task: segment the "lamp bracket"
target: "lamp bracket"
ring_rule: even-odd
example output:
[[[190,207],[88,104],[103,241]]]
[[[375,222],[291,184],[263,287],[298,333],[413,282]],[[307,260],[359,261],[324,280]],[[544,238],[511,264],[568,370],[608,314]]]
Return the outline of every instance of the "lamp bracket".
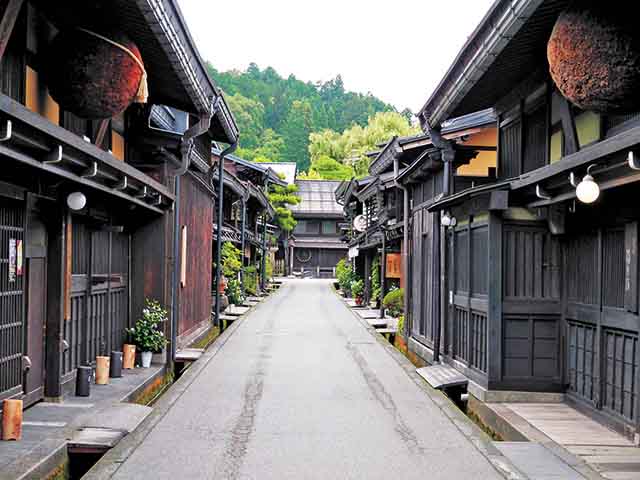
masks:
[[[572,187],[577,188],[578,184],[578,183],[576,180],[576,178],[574,172],[570,172],[569,177],[569,181]]]

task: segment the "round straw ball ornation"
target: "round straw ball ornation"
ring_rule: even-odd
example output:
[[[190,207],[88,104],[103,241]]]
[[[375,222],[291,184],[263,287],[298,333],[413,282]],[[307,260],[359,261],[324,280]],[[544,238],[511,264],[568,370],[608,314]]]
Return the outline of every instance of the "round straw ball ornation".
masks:
[[[122,113],[136,98],[144,73],[143,67],[133,58],[132,54],[142,63],[142,58],[138,47],[123,33],[111,31],[105,32],[85,31],[81,29],[70,29],[59,32],[50,45],[44,57],[45,63],[44,72],[51,96],[64,109],[80,117],[88,119],[107,119]]]
[[[623,113],[634,112],[640,109],[640,39],[636,16],[631,14],[620,4],[602,1],[587,0],[572,3],[557,19],[547,46],[547,53],[551,76],[559,90],[569,101],[584,110],[591,110],[603,113]]]

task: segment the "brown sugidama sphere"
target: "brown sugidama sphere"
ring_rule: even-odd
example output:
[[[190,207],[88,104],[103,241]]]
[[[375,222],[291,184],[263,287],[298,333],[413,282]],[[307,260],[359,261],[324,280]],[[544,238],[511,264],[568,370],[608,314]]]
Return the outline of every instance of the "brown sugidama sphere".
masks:
[[[90,119],[101,119],[110,118],[123,112],[133,101],[138,90],[143,74],[142,68],[128,53],[104,40],[77,29],[63,30],[54,38],[45,55],[45,68],[44,72],[51,95],[62,108],[80,117]],[[140,53],[136,45],[123,34],[111,32],[97,32],[103,36],[126,47],[141,59]]]
[[[547,46],[547,53],[551,75],[560,92],[572,103],[584,110],[591,110],[603,113],[622,113],[638,111],[640,107],[640,38],[635,15],[629,13],[628,9],[600,0],[583,0],[570,5],[557,19]]]

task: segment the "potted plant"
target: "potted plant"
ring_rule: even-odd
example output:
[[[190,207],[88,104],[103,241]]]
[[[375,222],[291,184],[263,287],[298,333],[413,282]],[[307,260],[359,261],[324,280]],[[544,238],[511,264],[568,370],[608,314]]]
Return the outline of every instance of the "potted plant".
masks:
[[[354,297],[356,305],[363,305],[363,297],[362,297],[364,290],[364,284],[363,280],[360,279],[352,281],[350,289]]]
[[[151,359],[154,352],[159,352],[166,346],[167,342],[163,332],[159,329],[159,325],[167,320],[167,311],[163,309],[157,301],[146,299],[142,317],[136,323],[134,327],[127,330],[133,341],[141,351],[142,368],[149,368],[151,363]]]
[[[387,311],[391,317],[396,318],[403,314],[404,304],[404,289],[400,288],[393,288],[390,292],[385,295],[383,302],[383,306]]]

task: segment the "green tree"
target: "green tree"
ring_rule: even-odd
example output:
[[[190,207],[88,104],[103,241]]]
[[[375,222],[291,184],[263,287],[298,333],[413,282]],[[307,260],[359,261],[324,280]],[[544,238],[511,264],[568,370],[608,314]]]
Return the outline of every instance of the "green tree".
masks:
[[[319,174],[321,178],[334,179],[323,175],[323,171],[332,176],[338,175],[338,179],[346,178],[348,168],[358,176],[365,176],[371,159],[365,154],[379,149],[378,145],[387,142],[394,136],[405,136],[418,133],[418,128],[411,125],[405,117],[395,112],[380,112],[370,117],[366,126],[355,125],[340,134],[334,131],[328,130],[311,134],[309,149],[312,164],[311,168]],[[326,160],[330,159],[346,167],[338,172],[336,166]]]
[[[346,91],[340,75],[326,82],[302,82],[293,75],[283,79],[272,67],[262,68],[252,62],[245,71],[234,70],[221,72],[208,63],[208,72],[224,92],[239,125],[241,134],[237,155],[250,160],[258,158],[278,161],[284,158],[297,162],[301,172],[310,166],[309,133],[331,129],[338,135],[355,125],[366,126],[369,118],[377,113],[394,111],[393,107],[368,94],[363,94]],[[329,153],[329,157],[334,159],[344,157]],[[279,147],[278,139],[283,139]],[[351,149],[346,154],[351,155]]]
[[[309,136],[311,134],[313,126],[312,121],[312,111],[310,103],[305,100],[296,100],[292,104],[283,128],[283,135],[286,140],[283,156],[283,161],[296,162],[300,170],[307,170],[310,165],[310,161],[308,148]]]
[[[317,178],[327,180],[347,180],[352,178],[355,174],[353,167],[341,163],[334,159],[327,156],[323,156],[313,161],[312,161],[309,172],[310,175],[317,175]]]
[[[293,216],[290,206],[296,205],[301,201],[297,194],[298,188],[296,184],[290,184],[286,186],[271,184],[267,195],[270,202],[274,207],[276,214],[276,222],[281,229],[287,233],[293,231],[297,223]]]
[[[259,102],[248,98],[238,93],[226,97],[229,107],[234,115],[241,133],[242,143],[242,148],[250,149],[258,147],[264,130],[264,119],[265,113],[264,106]]]

